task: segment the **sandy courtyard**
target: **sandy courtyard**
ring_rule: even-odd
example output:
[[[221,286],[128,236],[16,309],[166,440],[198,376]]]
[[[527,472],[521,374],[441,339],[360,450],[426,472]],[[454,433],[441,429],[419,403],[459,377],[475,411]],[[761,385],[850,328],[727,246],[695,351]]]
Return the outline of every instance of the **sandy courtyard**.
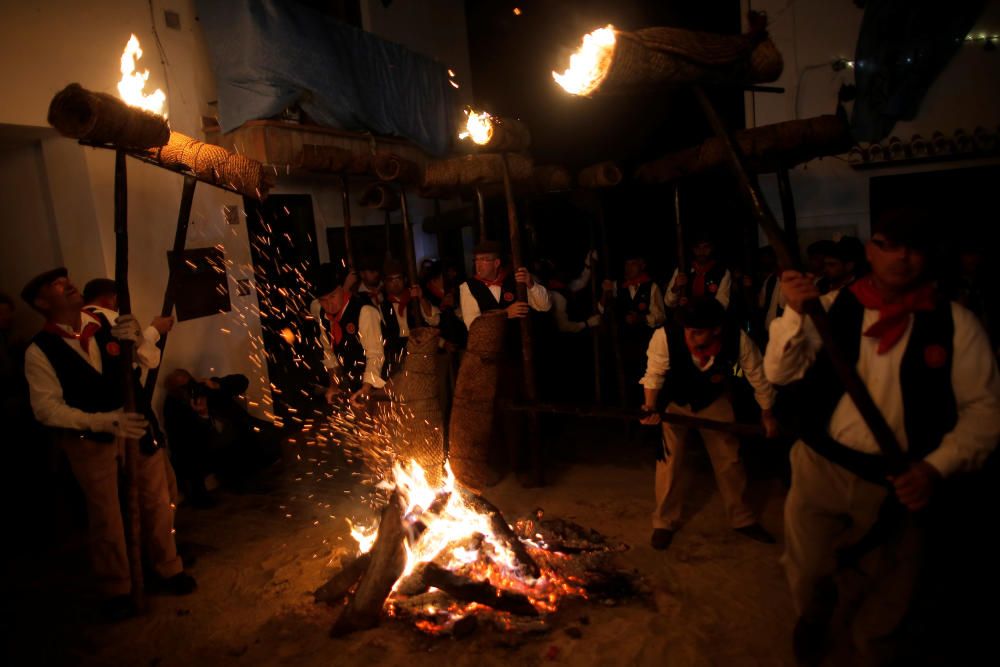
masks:
[[[151,596],[147,614],[113,626],[95,623],[82,535],[21,564],[5,606],[9,664],[129,665],[155,667],[179,665],[538,665],[791,665],[789,638],[794,617],[779,562],[780,546],[755,543],[729,530],[703,448],[692,448],[688,522],[665,554],[648,546],[652,488],[652,457],[649,445],[629,442],[612,426],[579,425],[565,431],[559,441],[561,462],[549,487],[525,490],[510,476],[485,494],[511,520],[541,506],[548,516],[572,520],[631,547],[617,557],[620,568],[637,571],[649,586],[649,594],[612,607],[600,600],[566,601],[552,620],[552,631],[532,636],[506,635],[485,627],[463,639],[428,637],[396,620],[344,639],[330,639],[327,633],[337,612],[313,601],[311,592],[332,574],[331,556],[352,543],[344,517],[363,519],[371,516],[357,500],[365,490],[335,453],[290,446],[284,466],[267,492],[223,495],[219,507],[208,510],[181,509],[177,524],[179,542],[197,558],[191,570],[200,585],[196,594],[182,598]],[[783,485],[775,478],[751,480],[751,497],[762,512],[762,524],[780,537]]]

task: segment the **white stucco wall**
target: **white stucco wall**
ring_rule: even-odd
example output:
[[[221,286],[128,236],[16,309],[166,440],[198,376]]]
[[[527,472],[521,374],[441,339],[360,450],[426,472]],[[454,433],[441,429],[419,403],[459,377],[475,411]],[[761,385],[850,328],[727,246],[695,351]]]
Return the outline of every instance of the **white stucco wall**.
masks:
[[[201,139],[200,116],[210,114],[215,87],[191,0],[153,0],[152,7],[144,0],[90,0],[84,3],[65,0],[47,0],[41,3],[3,2],[0,7],[0,91],[0,125],[13,125],[7,132],[30,136],[47,127],[46,114],[51,97],[66,84],[75,81],[90,89],[116,94],[120,55],[131,32],[137,35],[145,52],[139,66],[151,70],[147,89],[162,87],[168,94],[169,120],[173,129]],[[18,180],[1,179],[0,194],[26,208],[14,219],[5,216],[0,262],[17,268],[3,271],[4,289],[17,293],[26,277],[62,262],[80,286],[92,277],[112,276],[114,264],[113,213],[113,154],[109,151],[81,147],[71,140],[55,136],[34,143],[35,158],[0,149],[0,168],[14,159],[25,165],[40,164],[41,174],[35,186],[21,190]],[[252,276],[245,224],[227,225],[222,214],[223,205],[242,203],[239,197],[202,184],[196,190],[187,247],[222,246],[229,264],[232,312],[179,323],[171,333],[162,372],[184,366],[196,375],[238,372],[252,378],[248,397],[252,405],[265,406],[270,393],[266,373],[249,360],[252,340],[260,335],[256,295],[237,297],[235,279]],[[145,322],[160,309],[167,277],[166,252],[172,245],[182,184],[181,176],[130,159],[128,163],[130,255],[130,284],[134,313]],[[172,30],[164,25],[163,9],[179,12],[182,29]],[[154,19],[165,56],[162,64],[152,30]],[[52,218],[51,225],[43,219],[45,210]],[[14,224],[24,232],[10,232]]]
[[[752,127],[835,112],[839,85],[853,82],[853,70],[834,72],[830,64],[839,58],[852,59],[863,14],[851,1],[808,0],[742,0],[744,16],[748,8],[766,11],[769,17],[769,31],[785,60],[784,74],[774,85],[785,87],[785,94],[746,94],[746,125]],[[936,130],[950,135],[959,127],[970,133],[978,125],[996,129],[1000,114],[1000,52],[986,52],[981,45],[966,44],[960,50],[930,88],[914,121],[898,123],[891,134],[907,140],[916,133],[928,139]],[[790,174],[799,228],[807,238],[809,231],[853,226],[863,238],[869,233],[869,178],[886,175],[955,168],[998,162],[985,159],[930,163],[906,167],[890,167],[859,171],[835,158],[825,158],[797,166]],[[991,0],[971,33],[1000,34],[1000,0]],[[765,175],[760,178],[762,190],[776,215],[781,216],[775,175]]]

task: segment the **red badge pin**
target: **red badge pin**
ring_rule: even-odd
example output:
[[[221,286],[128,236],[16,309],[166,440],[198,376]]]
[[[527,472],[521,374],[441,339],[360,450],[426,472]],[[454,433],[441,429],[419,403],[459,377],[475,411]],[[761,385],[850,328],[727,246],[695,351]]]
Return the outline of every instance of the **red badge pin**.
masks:
[[[924,360],[927,366],[931,368],[941,368],[946,364],[948,357],[947,350],[942,346],[937,344],[933,344],[927,346],[924,350]]]
[[[714,294],[718,291],[718,287],[717,285],[713,283],[714,284],[709,284],[707,288],[709,292]]]
[[[350,334],[354,334],[356,331],[356,326],[352,323],[350,323],[346,325],[346,332]]]
[[[638,305],[638,309],[641,311],[645,311],[648,307],[648,306],[645,302],[640,302]]]
[[[509,292],[505,292],[503,295],[503,299],[508,302],[512,302],[514,300],[514,296],[513,294]]]
[[[119,356],[121,351],[119,343],[116,341],[109,341],[105,347],[107,353],[111,356]]]

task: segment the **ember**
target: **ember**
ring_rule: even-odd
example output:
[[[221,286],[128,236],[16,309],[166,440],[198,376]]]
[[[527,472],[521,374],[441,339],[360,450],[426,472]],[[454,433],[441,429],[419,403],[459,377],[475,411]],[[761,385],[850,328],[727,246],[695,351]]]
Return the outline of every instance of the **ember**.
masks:
[[[588,599],[591,590],[608,590],[606,582],[619,576],[608,574],[609,556],[626,547],[608,545],[602,535],[565,521],[543,521],[541,511],[510,526],[489,502],[457,484],[449,464],[445,462],[442,482],[436,487],[427,482],[427,474],[417,461],[411,460],[407,466],[397,462],[393,467],[393,496],[382,515],[382,522],[395,518],[389,510],[398,497],[406,562],[382,605],[387,616],[409,620],[418,630],[433,635],[469,632],[469,618],[479,618],[472,628],[484,623],[501,630],[534,631],[547,629],[546,617],[556,611],[563,598]],[[358,543],[358,556],[315,593],[317,600],[335,604],[349,594],[355,583],[373,574],[383,526],[364,528],[352,524],[350,532]],[[334,634],[360,629],[354,621],[338,619]],[[350,604],[342,614],[351,615]],[[634,589],[625,585],[629,595]]]

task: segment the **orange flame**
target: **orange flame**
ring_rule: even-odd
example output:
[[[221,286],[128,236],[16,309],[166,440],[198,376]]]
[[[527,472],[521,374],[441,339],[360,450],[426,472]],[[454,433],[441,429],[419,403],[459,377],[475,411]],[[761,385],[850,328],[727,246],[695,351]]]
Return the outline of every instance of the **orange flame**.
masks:
[[[135,71],[137,62],[142,56],[142,51],[136,36],[132,34],[126,45],[121,57],[121,78],[117,85],[120,98],[131,106],[138,107],[159,115],[166,116],[163,110],[166,97],[162,90],[157,89],[147,96],[143,91],[145,83],[149,76],[149,70]]]
[[[494,131],[494,124],[492,116],[486,112],[478,112],[472,109],[467,109],[465,113],[467,114],[466,130],[459,134],[459,139],[463,140],[469,138],[478,145],[487,145],[492,138]]]
[[[604,80],[612,63],[616,41],[614,27],[610,24],[604,28],[598,29],[584,36],[580,47],[570,58],[569,68],[561,74],[554,71],[552,73],[554,79],[563,89],[574,95],[587,96],[599,87]]]

